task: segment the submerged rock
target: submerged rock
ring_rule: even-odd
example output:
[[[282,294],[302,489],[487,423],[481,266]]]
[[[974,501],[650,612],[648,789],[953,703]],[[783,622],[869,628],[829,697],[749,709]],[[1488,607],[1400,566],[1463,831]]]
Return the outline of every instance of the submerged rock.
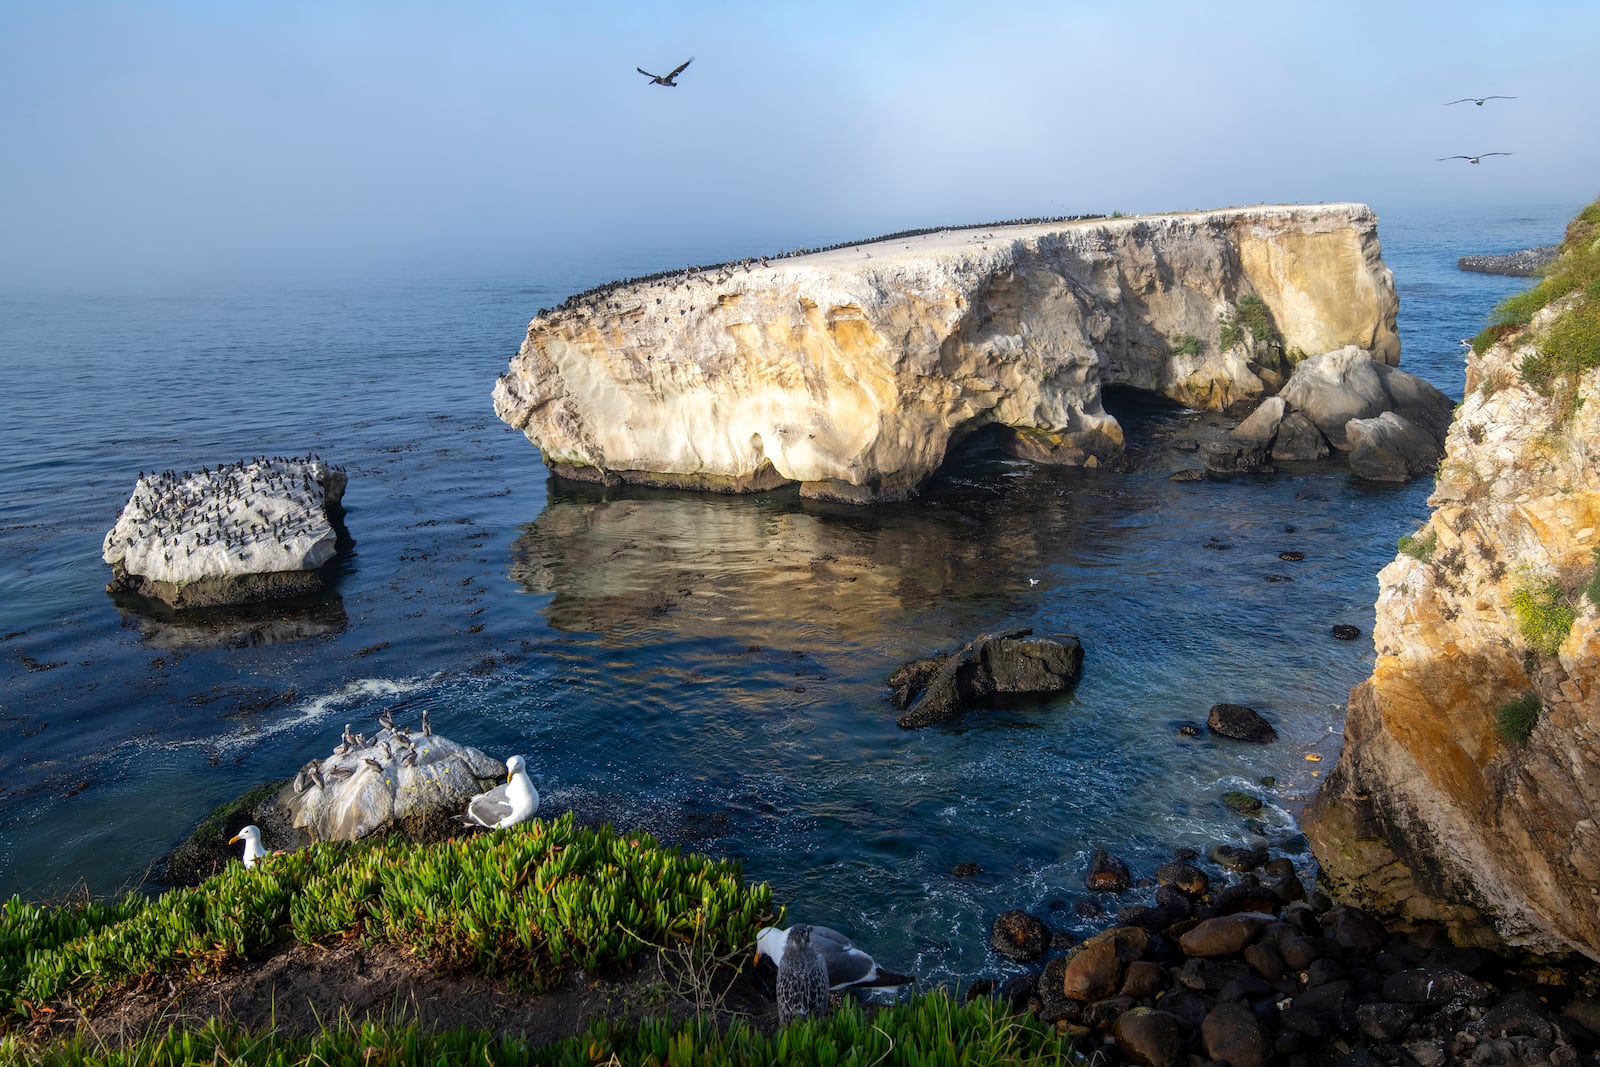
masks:
[[[142,474],[113,528],[105,535],[102,557],[114,570],[108,593],[131,593],[160,600],[175,608],[197,608],[296,597],[321,591],[327,580],[322,568],[334,558],[339,547],[341,504],[347,473],[310,455],[302,459],[260,458],[196,472]]]
[[[1251,707],[1230,703],[1218,703],[1209,708],[1207,724],[1211,731],[1224,737],[1256,743],[1268,743],[1276,740],[1277,736],[1274,728]]]

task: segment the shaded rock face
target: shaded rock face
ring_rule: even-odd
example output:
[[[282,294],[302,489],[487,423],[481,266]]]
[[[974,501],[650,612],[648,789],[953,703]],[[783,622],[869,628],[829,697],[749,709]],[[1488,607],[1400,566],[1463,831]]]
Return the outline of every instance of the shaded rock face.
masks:
[[[1583,587],[1595,580],[1600,531],[1600,370],[1581,375],[1575,403],[1540,395],[1521,378],[1523,361],[1560,310],[1541,311],[1530,329],[1469,358],[1467,392],[1448,437],[1426,525],[1379,575],[1373,676],[1352,690],[1340,762],[1305,815],[1304,828],[1335,893],[1395,921],[1441,920],[1463,943],[1515,945],[1546,953],[1578,952],[1600,960],[1600,633],[1600,613]],[[1527,739],[1496,727],[1503,708],[1519,699],[1538,709]],[[1571,626],[1545,635],[1519,621],[1519,602],[1529,622],[1570,613]]]
[[[758,491],[796,482],[805,496],[858,502],[907,496],[938,468],[951,444],[985,426],[1002,427],[1016,453],[1049,463],[1096,464],[1121,453],[1123,431],[1101,405],[1101,387],[1118,384],[1160,394],[1192,407],[1222,411],[1281,386],[1288,352],[1322,352],[1353,343],[1393,364],[1399,353],[1393,280],[1380,258],[1374,215],[1360,204],[1307,207],[1275,207],[949,231],[608,287],[533,319],[523,346],[493,390],[496,413],[537,446],[559,477],[730,492]],[[1282,340],[1258,339],[1246,328],[1222,351],[1221,318],[1235,316],[1242,296],[1258,296]]]
[[[214,607],[302,596],[322,590],[327,582],[321,569],[335,557],[339,546],[341,502],[347,481],[346,472],[311,456],[302,459],[265,457],[196,472],[142,474],[116,523],[104,539],[102,557],[114,570],[108,593],[131,593],[159,600],[174,608]]]
[[[893,690],[891,700],[900,708],[917,701],[896,721],[904,728],[916,728],[948,720],[967,708],[989,703],[1002,696],[1037,697],[1062,693],[1076,683],[1081,672],[1083,649],[1075,636],[1065,635],[1052,639],[1030,639],[1031,630],[1023,629],[979,636],[956,653],[910,662],[886,679]]]
[[[1351,472],[1366,480],[1399,482],[1433,472],[1438,463],[1454,405],[1445,395],[1425,381],[1379,361],[1357,347],[1350,346],[1301,361],[1278,396],[1267,398],[1222,441],[1207,451],[1207,469],[1219,474],[1267,470],[1267,460],[1321,459],[1334,449],[1347,453]]]

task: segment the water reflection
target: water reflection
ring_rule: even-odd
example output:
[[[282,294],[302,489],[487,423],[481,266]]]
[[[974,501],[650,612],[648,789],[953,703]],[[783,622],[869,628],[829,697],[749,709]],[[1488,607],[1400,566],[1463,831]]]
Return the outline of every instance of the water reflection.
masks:
[[[143,644],[166,651],[258,647],[334,635],[344,631],[349,621],[341,598],[336,594],[311,600],[180,611],[149,599],[124,596],[113,597],[124,628],[138,631]]]

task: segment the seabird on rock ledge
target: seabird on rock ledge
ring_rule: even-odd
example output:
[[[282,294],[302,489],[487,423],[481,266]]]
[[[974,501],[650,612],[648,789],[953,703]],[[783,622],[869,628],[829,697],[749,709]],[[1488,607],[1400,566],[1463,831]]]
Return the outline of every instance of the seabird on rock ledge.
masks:
[[[465,825],[496,829],[511,826],[531,818],[538,808],[539,796],[525,772],[525,762],[521,756],[515,755],[507,759],[508,782],[471,798],[465,817]]]

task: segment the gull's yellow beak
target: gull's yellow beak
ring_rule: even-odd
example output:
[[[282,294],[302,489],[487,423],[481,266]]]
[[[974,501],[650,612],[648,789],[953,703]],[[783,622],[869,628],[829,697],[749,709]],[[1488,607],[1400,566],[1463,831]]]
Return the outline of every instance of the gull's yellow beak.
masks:
[[[242,835],[234,835],[229,841],[228,843],[238,842],[243,840]]]

